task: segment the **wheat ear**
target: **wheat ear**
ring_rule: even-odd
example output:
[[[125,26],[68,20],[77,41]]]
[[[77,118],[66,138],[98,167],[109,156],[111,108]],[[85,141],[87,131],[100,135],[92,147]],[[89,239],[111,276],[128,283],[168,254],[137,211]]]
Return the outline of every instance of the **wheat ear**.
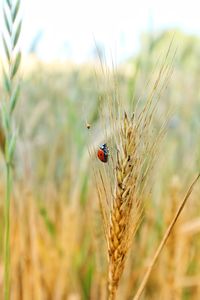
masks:
[[[113,75],[114,82],[111,81],[112,76],[108,76],[107,85],[108,83],[107,101],[105,107],[102,104],[100,112],[102,117],[102,122],[105,126],[105,140],[111,148],[108,164],[101,167],[94,168],[94,172],[100,207],[100,211],[102,216],[108,251],[108,300],[115,300],[119,284],[124,268],[127,255],[135,234],[141,222],[143,209],[143,203],[147,192],[149,176],[157,152],[158,142],[163,134],[163,126],[158,130],[156,134],[152,132],[152,121],[155,115],[157,108],[158,101],[171,75],[172,67],[166,63],[170,51],[168,51],[159,72],[157,73],[144,104],[138,102],[134,112],[128,113],[128,109],[125,109],[118,89],[117,74]]]
[[[108,237],[109,268],[108,287],[110,300],[115,299],[117,289],[124,267],[124,265],[127,254],[133,235],[137,228],[141,217],[142,207],[140,203],[137,199],[134,199],[135,187],[133,173],[135,163],[135,159],[134,155],[135,151],[135,131],[132,123],[125,112],[123,123],[121,129],[121,149],[119,149],[117,154],[116,175],[116,187],[113,204],[111,209],[110,222]],[[133,205],[134,207],[134,213],[133,210]]]
[[[5,29],[2,39],[3,43],[6,62],[3,67],[4,93],[4,98],[2,99],[1,112],[3,135],[1,146],[5,147],[4,151],[5,153],[6,177],[6,182],[5,205],[4,211],[5,227],[4,259],[4,299],[6,300],[10,299],[10,200],[12,188],[12,170],[16,141],[16,130],[14,129],[13,118],[13,113],[18,99],[20,86],[16,77],[21,61],[21,52],[17,48],[21,30],[21,22],[18,18],[20,5],[20,0],[13,1],[11,0],[4,0],[4,5],[3,10]]]

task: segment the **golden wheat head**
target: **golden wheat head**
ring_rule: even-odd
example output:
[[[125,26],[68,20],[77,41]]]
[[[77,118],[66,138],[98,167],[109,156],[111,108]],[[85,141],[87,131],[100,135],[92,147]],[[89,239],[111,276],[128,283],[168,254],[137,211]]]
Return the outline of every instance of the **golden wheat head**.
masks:
[[[127,104],[125,109],[124,101],[121,101],[117,81],[111,82],[109,76],[108,85],[107,101],[103,112],[103,105],[101,108],[102,121],[106,126],[105,142],[110,146],[110,155],[108,164],[100,166],[99,164],[94,168],[94,172],[100,207],[101,214],[102,216],[108,251],[108,297],[110,300],[115,299],[117,290],[124,268],[127,255],[135,234],[141,222],[145,195],[150,177],[149,172],[152,168],[153,162],[156,156],[158,142],[163,133],[163,127],[159,128],[156,133],[153,133],[152,122],[157,110],[157,104],[161,94],[165,87],[171,74],[171,65],[167,67],[164,61],[148,93],[146,101],[142,104],[140,103],[135,106],[134,113],[130,111]],[[113,89],[110,87],[113,83]]]

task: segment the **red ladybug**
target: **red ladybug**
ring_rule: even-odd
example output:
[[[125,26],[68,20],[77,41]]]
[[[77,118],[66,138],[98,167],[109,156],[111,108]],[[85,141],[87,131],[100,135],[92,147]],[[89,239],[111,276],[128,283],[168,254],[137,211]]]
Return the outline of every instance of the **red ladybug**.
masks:
[[[104,144],[100,146],[98,150],[97,155],[100,160],[105,163],[108,161],[109,151],[109,150],[106,144]]]

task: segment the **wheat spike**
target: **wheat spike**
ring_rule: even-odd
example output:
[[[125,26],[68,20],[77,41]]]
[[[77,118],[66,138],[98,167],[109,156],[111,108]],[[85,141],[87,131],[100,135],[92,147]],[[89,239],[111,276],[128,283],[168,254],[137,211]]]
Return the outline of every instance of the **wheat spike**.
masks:
[[[13,120],[13,115],[19,96],[20,84],[17,75],[20,66],[21,58],[21,53],[18,49],[18,44],[21,31],[21,21],[19,21],[19,12],[21,0],[12,1],[10,0],[3,0],[3,12],[4,30],[2,36],[5,58],[6,58],[5,63],[2,65],[3,69],[3,78],[4,96],[1,103],[1,118],[2,126],[0,126],[0,145],[4,152],[6,172],[6,190],[5,195],[4,218],[5,219],[4,242],[4,299],[6,300],[10,299],[10,204],[12,188],[12,171],[17,135]]]
[[[143,204],[147,189],[151,187],[147,183],[151,179],[149,175],[155,158],[156,158],[158,143],[163,134],[164,123],[157,132],[153,132],[152,121],[157,110],[157,105],[161,95],[171,75],[171,64],[166,64],[166,57],[148,93],[145,103],[137,103],[135,107],[135,111],[128,113],[128,105],[125,109],[118,89],[117,72],[112,83],[111,76],[107,78],[108,91],[106,95],[106,105],[101,107],[100,113],[102,118],[102,123],[105,127],[105,142],[112,148],[111,150],[108,164],[101,167],[94,168],[95,181],[97,189],[100,206],[100,211],[102,216],[108,251],[108,300],[115,300],[118,287],[124,268],[127,255],[135,234],[141,222],[143,214]]]
[[[133,235],[137,228],[141,217],[142,207],[137,198],[133,202],[135,191],[136,185],[135,185],[137,178],[133,176],[132,177],[136,158],[134,154],[136,153],[135,136],[135,128],[125,112],[121,130],[121,148],[118,152],[117,156],[116,173],[116,188],[113,202],[113,206],[111,209],[108,243],[109,263],[109,275],[108,282],[109,298],[110,300],[115,298],[116,292],[124,267],[124,265],[127,254]],[[135,217],[133,219],[133,212]],[[134,206],[134,213],[133,211]]]

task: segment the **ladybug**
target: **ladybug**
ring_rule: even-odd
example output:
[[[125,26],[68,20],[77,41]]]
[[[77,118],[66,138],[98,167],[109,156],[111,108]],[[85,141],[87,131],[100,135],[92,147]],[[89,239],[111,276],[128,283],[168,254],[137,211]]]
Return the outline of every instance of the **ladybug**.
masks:
[[[107,144],[104,144],[100,146],[98,150],[97,155],[100,160],[105,163],[108,161],[109,151],[108,146],[107,148]]]

